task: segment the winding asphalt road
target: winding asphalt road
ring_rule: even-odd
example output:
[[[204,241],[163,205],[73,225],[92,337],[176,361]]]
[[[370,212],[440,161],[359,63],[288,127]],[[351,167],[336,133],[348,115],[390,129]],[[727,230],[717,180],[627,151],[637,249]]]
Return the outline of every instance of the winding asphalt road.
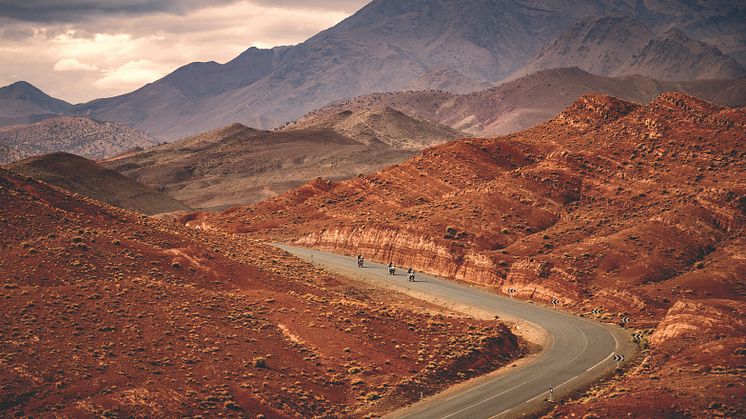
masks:
[[[549,389],[553,388],[553,401],[588,385],[617,366],[612,355],[621,354],[628,360],[632,358],[636,347],[623,329],[529,303],[512,299],[418,272],[416,283],[408,282],[404,271],[395,276],[388,275],[385,265],[367,262],[362,269],[356,267],[354,258],[302,248],[275,244],[283,250],[343,275],[363,278],[368,281],[433,300],[444,301],[457,305],[473,307],[490,314],[522,320],[543,329],[549,336],[546,346],[535,360],[504,374],[496,374],[467,382],[455,391],[425,399],[412,406],[393,413],[391,417],[432,419],[465,418],[514,417],[538,412],[549,407]]]

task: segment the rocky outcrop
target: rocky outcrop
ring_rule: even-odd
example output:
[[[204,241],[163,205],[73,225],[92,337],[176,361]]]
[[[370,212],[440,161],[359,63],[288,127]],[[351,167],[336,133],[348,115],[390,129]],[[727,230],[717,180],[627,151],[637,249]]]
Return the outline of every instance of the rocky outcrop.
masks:
[[[658,346],[665,345],[672,341],[688,338],[696,338],[714,333],[723,334],[727,336],[743,335],[746,325],[742,312],[736,311],[728,301],[711,301],[679,300],[670,308],[653,333],[649,338],[650,344]]]
[[[498,279],[496,267],[490,258],[484,255],[443,245],[425,236],[402,229],[381,229],[364,227],[349,229],[332,229],[307,235],[296,242],[301,245],[349,255],[361,254],[370,259],[384,263],[391,260],[397,267],[410,268],[442,276],[488,285],[494,285]]]

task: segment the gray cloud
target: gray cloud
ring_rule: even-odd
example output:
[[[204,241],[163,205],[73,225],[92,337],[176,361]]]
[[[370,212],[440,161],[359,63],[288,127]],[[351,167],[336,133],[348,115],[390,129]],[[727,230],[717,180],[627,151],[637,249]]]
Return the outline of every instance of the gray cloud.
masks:
[[[253,2],[261,5],[303,9],[313,9],[336,10],[349,12],[353,12],[358,10],[371,1],[372,0],[253,0]]]
[[[0,17],[31,22],[76,22],[102,16],[140,16],[159,12],[180,15],[207,7],[225,5],[238,2],[238,0],[78,0],[0,0]],[[262,6],[301,9],[315,9],[353,12],[369,2],[369,0],[248,0]]]
[[[73,22],[104,15],[142,15],[159,12],[164,12],[174,14],[182,14],[210,6],[218,6],[233,3],[239,0],[102,0],[0,0],[0,16],[24,21],[37,22]]]

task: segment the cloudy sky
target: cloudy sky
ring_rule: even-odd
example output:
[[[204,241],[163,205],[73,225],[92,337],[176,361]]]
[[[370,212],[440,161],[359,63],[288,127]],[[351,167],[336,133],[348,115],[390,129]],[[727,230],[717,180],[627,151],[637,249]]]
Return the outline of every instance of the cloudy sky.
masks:
[[[263,47],[296,44],[344,19],[366,4],[370,0],[0,0],[0,87],[19,80],[26,80],[53,96],[75,103],[125,93],[163,76],[182,65],[195,61],[209,61],[226,62],[251,46]]]

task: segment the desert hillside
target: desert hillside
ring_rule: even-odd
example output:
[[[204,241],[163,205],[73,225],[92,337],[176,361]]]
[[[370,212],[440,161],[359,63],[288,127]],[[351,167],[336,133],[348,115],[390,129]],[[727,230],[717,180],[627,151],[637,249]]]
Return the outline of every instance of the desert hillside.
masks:
[[[727,80],[702,80],[682,82],[670,82],[657,80],[642,76],[608,77],[594,75],[577,68],[561,68],[541,71],[489,89],[462,95],[439,91],[408,91],[370,94],[338,102],[311,112],[299,120],[324,120],[342,112],[371,110],[389,108],[432,121],[478,136],[504,135],[530,128],[552,118],[580,96],[589,93],[599,93],[611,95],[641,104],[647,104],[663,92],[676,91],[697,96],[723,106],[746,106],[746,78]]]
[[[100,158],[113,155],[137,147],[149,147],[155,145],[159,142],[151,137],[120,123],[103,122],[81,117],[54,117],[29,125],[17,125],[0,128],[0,145],[4,146],[0,155],[0,163],[7,163],[28,157],[61,151],[91,158]]]
[[[273,197],[317,177],[340,179],[352,178],[362,173],[371,173],[391,164],[400,162],[413,155],[413,151],[397,149],[377,139],[366,137],[369,144],[364,144],[330,128],[309,128],[270,132],[256,130],[237,124],[135,153],[130,153],[100,162],[106,167],[117,171],[147,186],[160,191],[194,208],[219,209],[256,202]],[[408,137],[398,137],[386,131],[383,141],[408,141]],[[443,135],[453,135],[454,130],[442,129]],[[442,142],[452,137],[445,137],[437,142]]]
[[[15,162],[3,167],[9,170],[59,187],[72,192],[77,193],[114,206],[150,215],[178,211],[188,211],[190,208],[164,194],[151,189],[124,176],[115,171],[103,167],[95,162],[82,157],[66,153],[52,153]]]
[[[10,125],[26,124],[31,123],[66,112],[70,111],[72,107],[70,103],[51,97],[36,87],[25,81],[20,81],[0,88],[0,127]]]
[[[504,364],[525,351],[514,335],[501,323],[461,318],[395,294],[387,295],[327,273],[274,248],[243,236],[194,230],[111,207],[0,169],[0,291],[4,304],[0,316],[0,409],[7,416],[244,416],[260,414],[265,417],[365,416],[370,410],[384,411],[412,402],[421,390],[428,394]]]
[[[698,416],[744,414],[739,371],[746,334],[732,322],[719,323],[716,318],[743,317],[744,292],[746,204],[745,161],[746,108],[726,108],[680,93],[666,93],[644,106],[603,95],[584,96],[549,122],[519,133],[492,139],[466,139],[431,148],[401,164],[345,182],[315,181],[274,199],[253,206],[190,218],[188,224],[257,236],[281,238],[307,246],[348,254],[362,253],[375,260],[387,261],[479,284],[505,294],[511,288],[515,297],[545,303],[556,298],[563,309],[616,322],[629,316],[629,327],[641,333],[647,361],[613,385],[589,394],[572,407],[561,407],[559,412],[603,412],[603,416],[622,416],[631,405],[654,416],[662,412]],[[601,397],[613,391],[615,398]]]
[[[380,109],[343,110],[337,113],[319,113],[309,114],[304,118],[288,125],[283,130],[288,131],[312,128],[324,128],[331,129],[366,145],[384,144],[399,150],[417,151],[452,140],[465,137],[465,134],[449,127],[411,116],[388,107]]]

